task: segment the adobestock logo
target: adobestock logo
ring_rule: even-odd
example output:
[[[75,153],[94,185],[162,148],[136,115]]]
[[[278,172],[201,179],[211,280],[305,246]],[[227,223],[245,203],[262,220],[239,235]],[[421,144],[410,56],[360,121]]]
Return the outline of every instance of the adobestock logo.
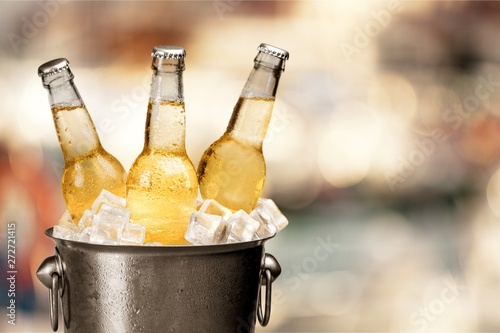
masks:
[[[137,85],[132,88],[129,93],[123,94],[117,99],[112,102],[110,106],[111,116],[102,118],[97,125],[97,130],[99,134],[110,134],[116,129],[119,122],[127,119],[133,110],[137,109],[143,103],[149,99],[151,78],[151,74],[147,73],[143,78],[140,84]]]
[[[342,53],[348,63],[351,63],[354,55],[360,54],[362,50],[368,47],[373,39],[377,37],[385,27],[387,27],[390,23],[394,14],[398,14],[402,9],[402,4],[398,1],[388,3],[386,9],[377,10],[370,13],[372,20],[368,21],[361,29],[359,26],[356,27],[352,43],[342,42],[339,46]]]
[[[451,109],[447,109],[443,115],[444,122],[450,124],[454,130],[458,129],[463,123],[465,119],[469,118],[471,114],[480,108],[482,104],[490,99],[492,94],[500,87],[500,81],[494,81],[492,74],[491,74],[486,78],[481,75],[478,79],[478,85],[475,87],[474,94],[471,94],[464,98],[462,104],[454,104]]]
[[[270,121],[266,135],[264,140],[264,144],[268,144],[275,140],[276,137],[282,132],[294,121],[297,116],[288,110],[287,105],[276,105],[273,111],[273,115]]]
[[[224,20],[224,16],[226,12],[233,12],[236,7],[243,1],[241,0],[216,0],[212,2],[213,7],[218,16],[221,21]]]
[[[340,246],[341,245],[332,241],[331,234],[323,238],[321,237],[316,237],[316,246],[312,250],[312,254],[295,263],[290,268],[283,271],[280,278],[280,287],[274,288],[273,291],[273,304],[280,305],[285,303],[286,299],[284,289],[287,289],[292,292],[296,291],[301,287],[302,283],[310,278],[310,275],[318,271],[320,267],[320,263],[330,260],[333,254],[337,251]]]
[[[410,152],[407,157],[399,156],[397,166],[395,171],[389,171],[385,172],[385,178],[390,189],[394,192],[400,184],[404,183],[406,179],[413,175],[418,167],[424,164],[430,156],[434,154],[438,145],[447,141],[448,137],[442,129],[436,129],[431,133],[430,137],[424,138],[415,141],[415,147]]]
[[[435,152],[438,146],[448,141],[452,135],[441,128],[433,128],[429,137],[416,140],[413,149],[405,156],[398,156],[396,166],[393,170],[386,171],[384,174],[389,187],[393,192],[405,182],[410,177],[416,172],[418,167],[422,166]],[[475,87],[474,92],[467,96],[459,103],[453,105],[445,110],[442,116],[443,124],[449,125],[455,134],[465,122],[472,114],[480,109],[483,103],[487,102],[500,86],[500,81],[495,81],[491,73],[488,77],[480,76],[476,79],[478,83]]]
[[[51,18],[55,17],[59,12],[61,5],[67,4],[70,1],[54,0],[50,0],[48,1],[41,1],[37,2],[39,9],[31,15],[21,17],[22,25],[20,31],[22,35],[12,32],[8,32],[6,36],[12,48],[16,54],[21,50],[21,46],[27,44],[39,34],[40,30],[49,24]]]
[[[444,281],[444,287],[440,290],[439,296],[424,304],[416,311],[411,314],[409,318],[409,322],[412,326],[417,327],[417,332],[423,332],[428,328],[429,324],[435,322],[438,317],[442,315],[450,304],[455,302],[467,288],[463,285],[459,285],[454,279],[448,279]]]

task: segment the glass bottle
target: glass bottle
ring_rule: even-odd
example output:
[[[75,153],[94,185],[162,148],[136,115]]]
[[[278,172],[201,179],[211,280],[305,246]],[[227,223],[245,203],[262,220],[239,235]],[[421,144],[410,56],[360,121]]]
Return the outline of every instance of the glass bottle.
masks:
[[[258,53],[254,61],[254,66],[235,106],[225,133],[206,150],[202,156],[197,170],[200,189],[203,199],[214,199],[234,212],[241,209],[249,213],[255,206],[262,192],[265,180],[266,170],[262,147],[271,117],[280,76],[285,67],[285,63],[289,56],[288,52],[273,46],[262,43],[258,48]]]
[[[198,191],[198,184],[195,169],[185,150],[185,108],[183,94],[183,76],[185,51],[182,47],[168,46],[155,46],[152,52],[152,67],[153,71],[147,115],[144,148],[131,167],[127,181],[127,205],[131,212],[131,221],[146,226],[146,242],[158,242],[168,245],[189,244],[184,238],[191,214],[196,210],[196,203]]]
[[[65,163],[63,170],[61,183],[63,196],[74,223],[77,224],[84,211],[91,208],[93,202],[103,189],[107,190],[121,197],[125,197],[126,191],[126,172],[118,160],[106,151],[101,144],[93,122],[79,93],[73,81],[74,77],[70,69],[70,65],[67,59],[59,58],[42,64],[38,69],[38,73],[42,80],[43,86],[48,90],[49,100],[55,126]]]

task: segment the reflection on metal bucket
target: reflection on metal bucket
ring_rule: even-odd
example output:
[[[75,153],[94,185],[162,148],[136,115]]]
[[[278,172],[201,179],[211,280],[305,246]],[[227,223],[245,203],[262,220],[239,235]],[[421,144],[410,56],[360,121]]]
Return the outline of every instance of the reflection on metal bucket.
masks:
[[[37,273],[38,278],[49,290],[52,329],[56,332],[58,324],[58,301],[61,297],[65,332],[212,332],[254,332],[256,317],[264,327],[270,319],[271,284],[282,270],[274,257],[264,252],[264,242],[268,239],[249,242],[206,246],[170,246],[166,247],[97,245],[59,239],[52,237],[52,228],[45,232],[56,243],[56,254],[43,262]],[[260,285],[266,285],[265,304],[261,304]]]

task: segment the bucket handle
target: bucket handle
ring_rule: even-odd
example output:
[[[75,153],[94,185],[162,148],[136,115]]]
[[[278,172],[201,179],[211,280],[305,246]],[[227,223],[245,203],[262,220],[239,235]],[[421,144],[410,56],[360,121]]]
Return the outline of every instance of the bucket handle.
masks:
[[[275,257],[270,254],[265,253],[263,260],[263,266],[261,270],[260,276],[261,284],[259,287],[258,298],[258,308],[257,315],[260,325],[264,327],[268,324],[270,318],[271,312],[272,284],[278,277],[281,273],[281,268],[278,262]],[[263,315],[262,306],[262,302],[261,291],[263,285],[266,289],[265,294],[265,309]]]
[[[36,274],[40,282],[49,289],[50,317],[51,327],[54,332],[58,330],[58,309],[59,311],[58,296],[62,297],[64,290],[63,268],[61,259],[56,247],[56,255],[46,258],[39,267]]]

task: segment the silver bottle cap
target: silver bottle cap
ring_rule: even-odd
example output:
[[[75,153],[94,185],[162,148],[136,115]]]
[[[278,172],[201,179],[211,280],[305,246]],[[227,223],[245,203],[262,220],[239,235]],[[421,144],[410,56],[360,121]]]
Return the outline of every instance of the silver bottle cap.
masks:
[[[176,46],[155,46],[152,51],[151,56],[155,58],[164,59],[184,59],[186,55],[184,48]]]
[[[61,72],[69,69],[70,65],[68,60],[64,58],[59,58],[47,62],[41,65],[38,69],[38,75],[41,77],[47,77]]]
[[[260,52],[268,54],[284,60],[288,60],[289,58],[289,53],[285,50],[279,48],[265,43],[261,43],[257,50]]]

